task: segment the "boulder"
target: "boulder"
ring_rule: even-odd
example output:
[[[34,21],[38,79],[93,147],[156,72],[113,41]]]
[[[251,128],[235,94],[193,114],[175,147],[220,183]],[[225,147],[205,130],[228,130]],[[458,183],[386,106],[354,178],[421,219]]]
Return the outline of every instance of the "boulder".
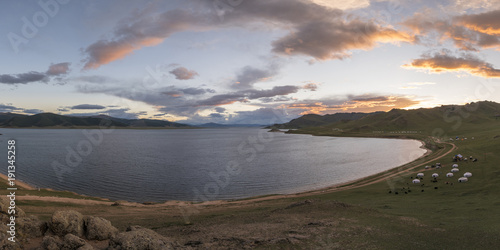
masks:
[[[112,250],[113,249],[119,250],[123,249],[132,250],[143,250],[166,249],[174,249],[173,243],[166,238],[160,235],[152,230],[144,228],[137,226],[131,226],[124,232],[118,234],[110,240],[108,249]]]
[[[62,249],[66,249],[71,250],[75,249],[78,250],[85,250],[94,249],[91,245],[84,240],[72,234],[68,234],[64,237],[64,241],[62,245]]]
[[[2,198],[4,197],[0,198],[0,218],[1,222],[7,222],[11,215],[12,214],[9,214],[10,201],[6,198]],[[17,205],[15,208],[15,212],[14,216],[18,217],[17,218],[26,216],[25,215],[25,212],[20,208]]]
[[[9,230],[8,226],[2,223],[1,225],[0,223],[0,250],[18,250],[23,249],[21,244],[16,240],[16,242],[12,242],[8,240],[8,237],[11,235],[6,232]]]
[[[8,241],[6,242],[0,242],[0,250],[20,250],[24,249],[20,243],[16,241],[17,242],[12,242]]]
[[[85,218],[85,226],[86,230],[85,235],[88,240],[105,240],[109,239],[117,233],[118,231],[119,230],[112,226],[111,222],[103,218],[90,216],[90,217]]]
[[[58,250],[62,248],[63,244],[62,240],[57,236],[45,236],[42,241],[42,248],[48,250]]]
[[[43,236],[47,230],[47,223],[40,221],[37,217],[33,216],[28,216],[30,217],[22,217],[16,220],[16,229],[19,237],[25,239],[27,239],[39,237]]]
[[[84,228],[84,223],[82,214],[76,211],[68,210],[70,211],[56,211],[53,215],[50,222],[49,227],[53,233],[59,236],[63,237],[67,234],[73,234],[80,237],[83,236]]]

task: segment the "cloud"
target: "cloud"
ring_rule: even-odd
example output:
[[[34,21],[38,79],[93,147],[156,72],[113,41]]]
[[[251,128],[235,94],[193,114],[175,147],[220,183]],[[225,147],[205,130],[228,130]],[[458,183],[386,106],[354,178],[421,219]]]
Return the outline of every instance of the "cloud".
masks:
[[[297,118],[297,115],[292,114],[288,113],[284,110],[275,108],[261,108],[251,111],[238,111],[235,115],[230,117],[227,121],[227,123],[236,124],[250,124],[269,125],[279,123],[284,123],[289,121],[292,119]]]
[[[306,89],[307,89],[311,91],[316,91],[318,87],[318,84],[316,83],[310,82],[306,84],[301,88]]]
[[[185,120],[177,121],[179,122],[193,124],[201,124],[205,123],[214,122],[224,124],[248,124],[265,125],[269,125],[277,123],[284,123],[289,121],[299,116],[298,114],[288,113],[287,110],[282,109],[278,108],[261,108],[251,111],[240,111],[233,114],[228,114],[224,115],[216,113],[212,113],[207,116],[201,116],[197,114]]]
[[[104,109],[107,107],[99,105],[85,104],[81,104],[79,105],[78,105],[70,107],[70,109],[77,110],[85,110],[100,109]]]
[[[408,85],[414,85],[418,86],[425,85],[434,85],[437,83],[433,82],[411,82],[413,83],[408,83]]]
[[[447,50],[441,50],[443,51],[432,54],[424,54],[421,58],[412,60],[411,63],[403,65],[404,68],[411,69],[421,69],[426,70],[432,73],[451,72],[466,72],[472,75],[488,78],[496,78],[500,77],[500,69],[496,69],[490,64],[482,60],[471,54],[465,53],[459,56],[451,55],[451,52]]]
[[[14,106],[10,105],[0,104],[0,112],[12,112],[19,111],[20,109]]]
[[[457,17],[459,23],[472,30],[482,33],[496,36],[500,35],[500,10],[493,10],[493,11],[477,14],[468,15],[464,15]]]
[[[398,89],[420,89],[419,85],[420,86],[429,85],[434,85],[437,83],[433,82],[414,82],[406,84],[410,86],[403,86]]]
[[[69,67],[70,63],[64,62],[66,63],[52,64],[49,68],[45,73],[40,72],[32,71],[26,73],[14,74],[0,74],[0,83],[7,84],[26,84],[36,82],[43,82],[47,83],[52,79],[61,80],[60,76],[67,74],[69,71]]]
[[[227,105],[238,102],[245,103],[253,102],[258,103],[267,98],[280,97],[301,91],[301,87],[289,85],[281,86],[276,86],[270,89],[249,89],[234,91],[223,93],[215,93],[214,89],[202,88],[178,88],[174,86],[150,88],[147,88],[139,84],[132,82],[121,82],[117,83],[106,84],[82,83],[76,86],[77,90],[82,93],[92,94],[101,93],[126,99],[145,103],[154,106],[159,112],[180,117],[184,116],[191,117],[200,112],[206,110],[212,110],[219,106]]]
[[[122,59],[131,54],[135,51],[144,47],[153,46],[157,45],[174,33],[189,30],[195,31],[201,30],[205,23],[212,23],[209,15],[204,15],[201,13],[195,13],[189,10],[181,9],[170,10],[162,13],[155,13],[149,9],[133,13],[131,16],[121,21],[114,30],[112,38],[100,40],[88,46],[84,51],[86,55],[84,69],[94,69],[114,61]]]
[[[421,42],[426,40],[435,41],[439,44],[447,40],[451,40],[457,48],[462,50],[475,51],[489,48],[500,49],[500,10],[496,10],[475,14],[469,14],[459,15],[444,19],[440,17],[437,13],[432,10],[427,10],[415,14],[403,22],[402,24],[409,28],[418,35]]]
[[[43,113],[45,111],[38,109],[28,109],[16,107],[9,104],[5,105],[6,104],[0,104],[0,112],[18,113],[31,114]]]
[[[161,93],[174,97],[179,97],[185,95],[192,95],[190,96],[202,95],[208,93],[215,93],[215,90],[206,88],[176,88],[172,86],[171,85],[170,90]]]
[[[69,69],[70,63],[68,62],[62,62],[64,63],[52,64],[49,67],[49,68],[46,73],[49,76],[58,76],[67,74],[70,70]]]
[[[364,8],[370,6],[370,0],[310,0],[316,4],[324,6],[329,8],[336,9],[340,9],[344,10],[351,9],[355,9]]]
[[[29,114],[35,114],[42,113],[45,111],[38,109],[24,109],[23,112]]]
[[[188,31],[197,32],[228,28],[253,28],[259,27],[289,32],[283,37],[279,38],[272,43],[272,51],[282,55],[302,55],[309,56],[316,60],[342,59],[350,56],[350,51],[359,49],[364,50],[372,49],[379,43],[414,42],[414,37],[390,27],[384,27],[372,21],[362,21],[358,19],[347,21],[342,10],[330,8],[334,6],[350,6],[347,8],[358,8],[367,4],[368,0],[364,0],[338,1],[325,1],[315,0],[315,2],[302,0],[262,0],[258,1],[246,1],[229,10],[215,6],[212,1],[198,1],[187,4],[176,9],[160,12],[152,8],[147,8],[141,11],[137,11],[127,18],[119,22],[112,31],[110,37],[95,42],[83,49],[85,55],[84,64],[84,70],[95,69],[111,62],[125,58],[135,51],[146,47],[158,45],[175,33]]]
[[[222,118],[225,116],[219,113],[212,113],[208,116],[211,118]]]
[[[217,113],[222,113],[226,111],[226,109],[222,107],[216,107],[215,110]]]
[[[252,86],[256,83],[269,80],[274,76],[278,74],[278,64],[272,64],[266,69],[262,69],[256,68],[252,66],[246,66],[240,70],[237,74],[235,82],[231,86],[232,88],[239,89],[249,89],[254,87]]]
[[[286,108],[299,111],[301,115],[312,113],[321,114],[328,114],[342,112],[364,112],[387,111],[396,108],[407,108],[419,104],[420,102],[409,97],[394,95],[387,95],[365,94],[363,95],[350,95],[343,97],[315,100],[307,100],[290,104],[285,106]]]
[[[73,78],[73,80],[78,81],[97,84],[113,83],[117,83],[120,82],[116,79],[110,77],[99,75],[91,75],[87,76],[81,76]]]
[[[37,72],[33,71],[30,72],[18,74],[4,74],[0,75],[0,83],[7,84],[25,84],[33,82],[47,82],[48,80],[47,75],[44,73]]]
[[[196,71],[190,70],[184,67],[178,67],[168,72],[170,73],[176,77],[176,79],[181,80],[187,80],[194,79],[196,75],[197,76],[199,75]]]
[[[288,102],[296,100],[297,99],[292,97],[286,96],[278,96],[276,97],[267,97],[259,98],[259,101],[263,103],[275,103]]]
[[[128,108],[120,108],[116,109],[109,109],[103,112],[105,114],[112,117],[127,119],[138,119],[140,115],[145,115],[148,113],[144,111],[134,112],[130,112],[130,109]]]
[[[72,113],[66,114],[64,115],[86,117],[103,115],[110,116],[115,118],[130,119],[138,119],[140,115],[145,115],[148,113],[144,111],[134,112],[130,112],[130,108],[116,108],[112,109],[109,109],[96,112],[76,113]]]
[[[348,22],[341,19],[335,20],[327,19],[323,20],[306,22],[297,26],[296,31],[273,42],[273,52],[285,55],[304,55],[312,57],[316,60],[322,60],[343,59],[351,56],[350,50],[368,50],[373,49],[379,43],[393,43],[404,42],[413,43],[415,38],[403,32],[390,28],[383,27],[374,23],[366,22],[359,20],[355,20]]]
[[[277,96],[284,96],[289,94],[296,93],[300,88],[296,86],[287,85],[285,86],[277,86],[267,90],[259,90],[253,89],[245,90],[223,94],[215,95],[209,98],[202,100],[197,101],[196,104],[198,106],[218,106],[231,104],[237,102],[248,102],[249,100],[253,100],[263,98],[267,98]]]
[[[500,8],[500,2],[496,1],[486,0],[453,0],[455,1],[451,1],[449,7],[457,9],[459,11],[471,10],[482,9],[487,10],[496,9]]]

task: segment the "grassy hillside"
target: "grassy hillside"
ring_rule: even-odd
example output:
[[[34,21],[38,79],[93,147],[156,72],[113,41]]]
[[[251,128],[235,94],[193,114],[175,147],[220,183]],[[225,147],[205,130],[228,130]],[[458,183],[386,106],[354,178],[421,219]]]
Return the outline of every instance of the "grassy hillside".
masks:
[[[368,115],[372,114],[374,113],[338,113],[334,114],[328,114],[323,116],[314,114],[308,114],[298,118],[294,119],[287,123],[281,124],[276,124],[270,127],[278,128],[283,129],[295,129],[309,127],[322,126],[342,121],[346,121],[357,120]]]
[[[15,117],[24,117],[24,115],[17,114],[11,113],[0,113],[0,124],[2,124],[11,119]]]
[[[336,122],[313,127],[309,126],[293,132],[296,133],[309,133],[319,135],[338,135],[336,136],[358,134],[362,135],[379,134],[382,136],[387,135],[416,134],[429,135],[442,138],[460,136],[473,131],[493,129],[500,125],[500,104],[498,103],[485,101],[463,105],[447,105],[439,107],[426,109],[405,110],[395,109],[388,112],[381,112],[368,114],[356,120]]]
[[[3,125],[5,127],[54,127],[59,126],[63,127],[80,126],[99,126],[103,120],[99,118],[83,117],[77,117],[63,116],[50,113],[43,113],[30,116],[20,116],[14,117],[9,120],[4,122]],[[110,125],[122,127],[127,125],[119,122],[112,121]]]

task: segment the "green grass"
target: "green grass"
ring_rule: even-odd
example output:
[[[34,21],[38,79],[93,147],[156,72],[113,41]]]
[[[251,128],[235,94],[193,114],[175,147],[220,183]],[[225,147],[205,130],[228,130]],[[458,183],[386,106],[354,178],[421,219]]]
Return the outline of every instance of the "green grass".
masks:
[[[424,170],[424,164],[415,170],[426,174],[423,181],[424,187],[411,183],[411,177],[415,178],[415,173],[404,174],[392,179],[367,186],[349,190],[313,196],[308,198],[328,200],[336,200],[373,209],[388,215],[413,217],[434,228],[441,228],[447,232],[438,237],[441,233],[429,236],[425,247],[438,248],[463,248],[463,246],[474,246],[474,248],[490,248],[500,243],[500,229],[497,224],[500,220],[500,213],[495,212],[500,208],[500,180],[500,154],[500,138],[492,139],[495,135],[500,134],[500,128],[483,130],[479,129],[473,133],[465,134],[469,139],[465,140],[455,141],[458,149],[438,160],[445,166],[440,169]],[[458,162],[460,171],[451,178],[444,177],[451,169],[453,155],[460,153],[467,157],[471,155],[480,160],[476,162]],[[467,171],[473,174],[468,183],[458,183],[457,179]],[[412,228],[400,230],[413,238]],[[431,173],[438,173],[437,183],[432,182]],[[461,239],[460,244],[454,244],[452,239]],[[407,194],[403,193],[409,189],[412,191]],[[394,191],[400,192],[397,196]],[[473,245],[474,241],[479,245]],[[470,139],[474,135],[474,140]]]

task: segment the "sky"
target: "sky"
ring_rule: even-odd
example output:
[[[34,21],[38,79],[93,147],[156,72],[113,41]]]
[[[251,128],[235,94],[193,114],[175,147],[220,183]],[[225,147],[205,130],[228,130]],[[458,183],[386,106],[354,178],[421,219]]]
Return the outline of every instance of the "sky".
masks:
[[[211,122],[227,124],[268,124],[285,122],[305,114],[331,114],[341,112],[367,112],[422,108],[487,100],[500,102],[500,1],[474,0],[439,0],[435,1],[413,0],[289,0],[85,0],[0,1],[0,112],[31,114],[49,112],[64,115],[95,115],[102,114],[123,118],[150,118],[196,124]]]

